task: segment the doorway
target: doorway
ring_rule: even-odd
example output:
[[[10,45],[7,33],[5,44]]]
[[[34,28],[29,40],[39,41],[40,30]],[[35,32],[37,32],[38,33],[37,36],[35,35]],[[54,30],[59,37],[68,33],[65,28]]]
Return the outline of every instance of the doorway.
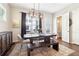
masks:
[[[70,43],[69,36],[69,12],[66,12],[62,15],[57,17],[57,28],[58,38],[59,38],[63,41],[69,43]]]
[[[62,41],[62,16],[58,16],[57,19],[57,29],[58,39],[61,39]]]

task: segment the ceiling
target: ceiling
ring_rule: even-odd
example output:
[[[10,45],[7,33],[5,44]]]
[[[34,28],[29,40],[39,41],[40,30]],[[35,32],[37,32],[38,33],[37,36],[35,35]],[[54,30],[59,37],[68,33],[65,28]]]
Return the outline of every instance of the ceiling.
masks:
[[[38,3],[40,4],[36,3],[12,3],[9,5],[13,6],[17,6],[25,8],[32,8],[33,10],[33,8],[37,10],[40,9],[39,10],[47,12],[52,13],[56,12],[68,6],[70,4],[66,3]],[[35,8],[34,6],[35,4]],[[38,7],[39,4],[39,8]]]

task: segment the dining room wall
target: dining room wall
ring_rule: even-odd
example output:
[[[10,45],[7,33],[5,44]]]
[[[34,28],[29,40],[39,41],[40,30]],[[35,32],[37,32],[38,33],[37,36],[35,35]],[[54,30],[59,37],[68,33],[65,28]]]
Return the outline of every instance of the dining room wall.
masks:
[[[72,12],[72,17],[73,21],[72,26],[73,24],[72,28],[72,32],[73,32],[72,36],[73,40],[72,40],[74,44],[78,44],[79,46],[79,8],[78,8]]]
[[[79,27],[78,21],[79,23],[79,4],[75,3],[73,3],[69,5],[63,9],[59,11],[54,13],[53,16],[53,32],[56,33],[57,33],[57,17],[60,16],[64,16],[62,15],[66,12],[69,12],[70,16],[69,14],[69,18],[72,20],[72,24],[73,25],[69,26],[69,39],[70,43],[77,44],[79,45],[79,30],[77,29],[79,29],[78,25]]]
[[[16,6],[11,6],[11,15],[12,25],[14,20],[18,22],[19,22],[20,27],[19,25],[19,27],[13,27],[13,24],[12,26],[13,36],[13,40],[14,42],[18,41],[17,38],[18,40],[17,35],[18,33],[19,35],[21,31],[21,12],[27,12],[25,13],[29,12],[29,9],[24,8]],[[43,15],[42,22],[42,29],[43,33],[46,33],[46,30],[49,30],[50,33],[52,33],[52,27],[53,29],[52,24],[52,14],[47,12],[43,12],[42,10]]]

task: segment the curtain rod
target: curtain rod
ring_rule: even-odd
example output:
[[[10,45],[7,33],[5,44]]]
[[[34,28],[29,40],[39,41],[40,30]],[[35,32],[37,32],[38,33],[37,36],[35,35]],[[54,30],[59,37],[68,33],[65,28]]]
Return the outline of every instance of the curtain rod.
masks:
[[[20,12],[18,13],[23,13],[30,14],[28,12]]]

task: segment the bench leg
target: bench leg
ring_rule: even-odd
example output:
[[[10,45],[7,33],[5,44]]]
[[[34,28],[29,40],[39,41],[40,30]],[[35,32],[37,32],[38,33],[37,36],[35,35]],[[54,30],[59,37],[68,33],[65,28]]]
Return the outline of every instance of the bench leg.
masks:
[[[53,44],[53,49],[56,49],[54,50],[59,51],[59,44],[57,43],[55,44]]]

